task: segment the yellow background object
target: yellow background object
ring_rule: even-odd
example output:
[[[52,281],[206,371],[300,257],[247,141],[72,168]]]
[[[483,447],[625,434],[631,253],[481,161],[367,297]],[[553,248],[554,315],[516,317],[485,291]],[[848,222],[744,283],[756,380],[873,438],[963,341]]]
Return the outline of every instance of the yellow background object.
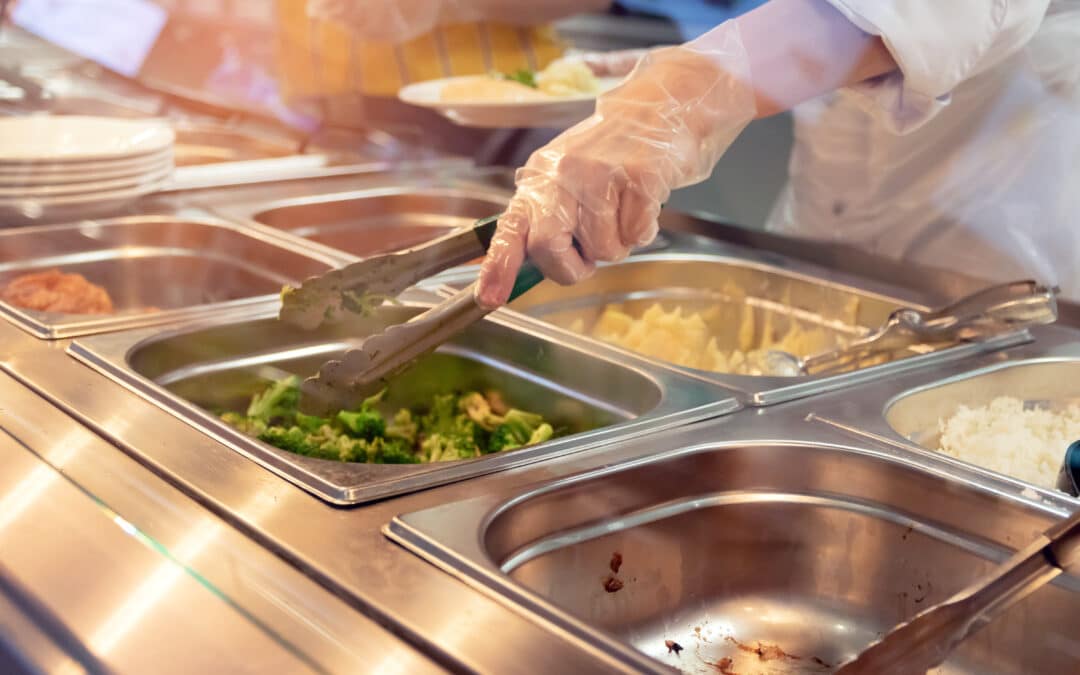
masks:
[[[276,0],[279,39],[278,50],[279,69],[286,97],[307,98],[357,93],[380,97],[395,97],[399,89],[407,84],[446,77],[483,74],[493,70],[508,73],[521,69],[541,70],[563,53],[564,47],[550,26],[519,27],[487,23],[451,25],[399,45],[364,42],[353,37],[344,26],[309,18],[306,13],[306,0]]]

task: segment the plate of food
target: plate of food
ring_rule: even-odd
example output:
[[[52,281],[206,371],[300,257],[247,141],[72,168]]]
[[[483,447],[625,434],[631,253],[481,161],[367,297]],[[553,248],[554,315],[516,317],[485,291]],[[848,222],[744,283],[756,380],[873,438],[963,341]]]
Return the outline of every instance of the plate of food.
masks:
[[[498,73],[437,79],[407,86],[399,91],[400,101],[435,110],[451,121],[463,126],[490,128],[568,128],[592,114],[597,96],[619,84],[622,78],[596,77],[584,62],[563,58],[539,72],[525,70],[510,74]]]

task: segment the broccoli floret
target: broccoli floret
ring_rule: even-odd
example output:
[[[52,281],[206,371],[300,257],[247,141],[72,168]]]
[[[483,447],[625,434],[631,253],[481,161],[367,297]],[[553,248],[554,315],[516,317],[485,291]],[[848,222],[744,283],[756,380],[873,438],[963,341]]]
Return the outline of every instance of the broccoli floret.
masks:
[[[337,414],[337,421],[341,423],[347,433],[354,437],[370,441],[383,436],[386,430],[386,423],[381,414],[375,410],[362,410],[356,412],[342,411]]]
[[[516,449],[530,444],[542,442],[550,439],[553,434],[553,429],[543,421],[543,417],[537,414],[512,409],[506,415],[502,424],[496,427],[492,433],[489,445],[489,452],[500,452]]]
[[[415,454],[411,443],[399,438],[379,438],[369,445],[369,461],[374,463],[391,464],[413,464],[421,461]]]
[[[423,460],[430,463],[448,461],[453,461],[474,458],[480,456],[481,452],[479,447],[469,437],[455,434],[446,434],[436,433],[426,437],[421,443],[421,451]]]
[[[390,438],[396,438],[404,441],[411,446],[415,445],[418,432],[418,425],[409,409],[403,408],[398,411],[386,429],[386,436]]]
[[[368,458],[368,442],[362,439],[352,438],[348,436],[334,433],[326,438],[319,446],[319,458],[345,462],[366,462]]]
[[[493,410],[492,399],[473,391],[460,397],[454,394],[436,395],[427,414],[417,417],[407,408],[400,409],[389,424],[377,408],[386,390],[364,401],[357,409],[340,411],[330,419],[299,413],[299,378],[292,376],[273,384],[253,398],[246,414],[225,411],[220,419],[242,432],[284,450],[306,456],[336,461],[399,464],[464,460],[478,457],[489,451],[503,451],[546,441],[554,435],[553,428],[538,415],[512,409],[502,416]]]
[[[243,434],[250,436],[257,437],[265,430],[267,426],[263,421],[247,417],[239,413],[231,412],[226,412],[220,416],[220,419]]]
[[[219,417],[222,421],[234,428],[243,432],[249,424],[249,418],[242,414],[230,411],[222,414]]]
[[[464,395],[459,399],[458,406],[460,411],[465,413],[470,419],[487,431],[492,431],[505,420],[502,417],[494,413],[488,399],[478,392],[471,392]]]
[[[526,444],[527,445],[534,445],[546,442],[554,436],[554,429],[549,423],[543,423],[536,428]]]
[[[318,445],[309,434],[298,426],[287,427],[279,426],[270,426],[257,436],[260,440],[280,449],[306,456],[317,456],[319,451]]]
[[[298,412],[295,416],[296,425],[308,432],[318,432],[325,426],[331,426],[331,420],[321,417],[308,415]]]
[[[455,421],[458,415],[457,397],[453,394],[435,395],[431,408],[427,414],[421,417],[420,424],[421,430],[427,432],[451,432],[455,426]]]
[[[295,376],[290,376],[275,383],[262,392],[253,397],[247,411],[247,417],[258,419],[268,424],[285,425],[291,425],[295,418],[300,399],[299,378]]]
[[[465,407],[454,394],[435,396],[430,412],[421,418],[420,428],[421,434],[421,454],[424,460],[429,462],[446,461],[473,458],[482,454],[487,441],[487,431],[465,413],[460,412]]]

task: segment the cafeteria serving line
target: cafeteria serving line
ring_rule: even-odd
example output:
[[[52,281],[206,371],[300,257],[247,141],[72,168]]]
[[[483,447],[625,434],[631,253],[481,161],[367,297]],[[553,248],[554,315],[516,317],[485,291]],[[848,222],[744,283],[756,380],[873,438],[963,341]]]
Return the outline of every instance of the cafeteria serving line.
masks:
[[[0,447],[0,670],[6,672],[1063,673],[1080,664],[1077,586],[1080,413],[1072,372],[1080,361],[1080,321],[1073,275],[1080,9],[1073,2],[873,2],[837,1],[508,3],[501,0],[167,0],[16,1],[0,12]]]

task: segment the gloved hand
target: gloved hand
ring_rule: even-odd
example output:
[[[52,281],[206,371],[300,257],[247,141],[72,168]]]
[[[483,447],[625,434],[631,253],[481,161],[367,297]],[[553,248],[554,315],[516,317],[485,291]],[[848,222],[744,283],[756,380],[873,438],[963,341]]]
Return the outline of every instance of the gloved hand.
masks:
[[[641,58],[650,51],[645,49],[635,49],[606,52],[588,52],[568,58],[576,58],[582,62],[598,77],[624,77],[631,73]]]
[[[596,113],[533,154],[516,176],[517,190],[499,224],[481,271],[476,300],[489,309],[505,304],[526,253],[551,281],[570,285],[590,275],[597,261],[617,261],[627,256],[632,248],[651,242],[657,235],[659,210],[673,189],[705,180],[725,150],[756,114],[755,94],[750,84],[748,60],[735,22],[727,22],[710,33],[708,43],[698,42],[649,52],[623,84],[598,98]]]

